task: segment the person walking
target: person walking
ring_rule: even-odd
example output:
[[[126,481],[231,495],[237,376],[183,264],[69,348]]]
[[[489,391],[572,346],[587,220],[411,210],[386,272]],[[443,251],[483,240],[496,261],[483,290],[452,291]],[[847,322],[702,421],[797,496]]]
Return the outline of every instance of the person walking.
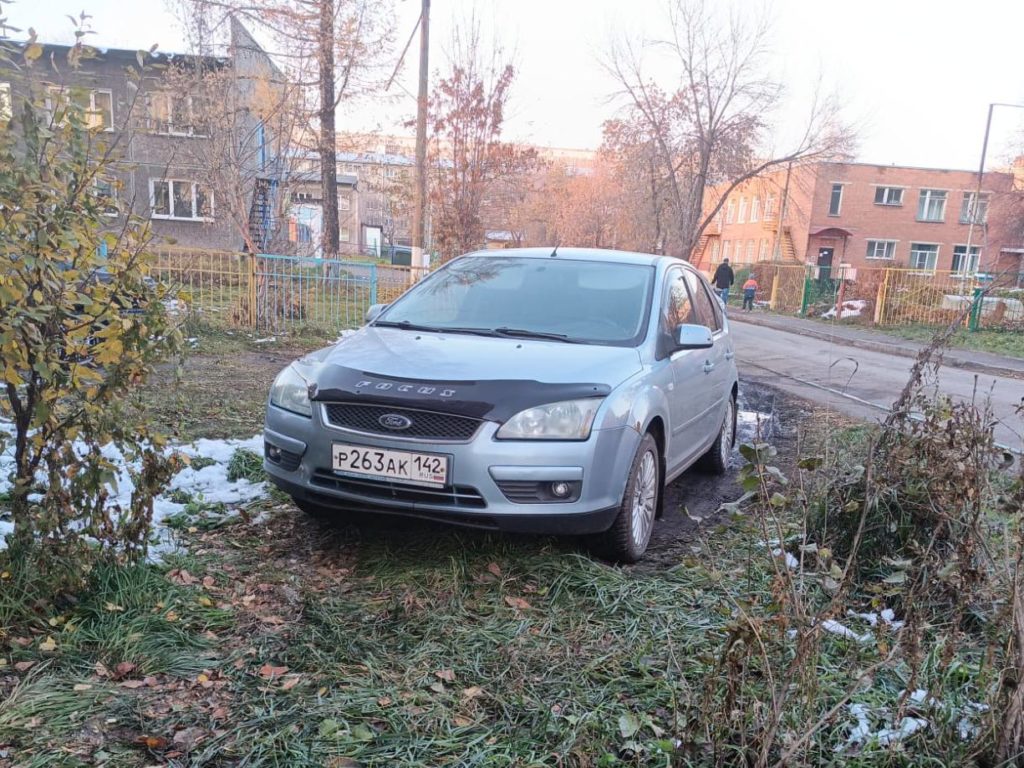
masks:
[[[746,311],[752,311],[757,290],[759,286],[752,273],[742,286],[743,294],[743,303],[742,308]]]
[[[725,258],[715,271],[712,281],[716,289],[720,294],[723,304],[727,306],[730,288],[735,283],[735,276],[727,258]]]

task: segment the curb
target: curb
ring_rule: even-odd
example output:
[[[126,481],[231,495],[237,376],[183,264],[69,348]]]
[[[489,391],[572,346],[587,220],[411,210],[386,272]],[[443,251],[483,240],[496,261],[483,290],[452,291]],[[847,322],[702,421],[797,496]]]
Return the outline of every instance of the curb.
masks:
[[[755,319],[749,315],[741,316],[730,314],[729,320],[763,327],[852,347],[914,359],[918,356],[920,349],[914,349],[895,343],[845,337],[833,334],[827,331],[801,327],[789,327],[782,323],[776,323],[759,316]],[[942,360],[943,365],[986,374],[1024,380],[1024,369],[1008,368],[967,359],[948,354],[951,350],[947,349]]]

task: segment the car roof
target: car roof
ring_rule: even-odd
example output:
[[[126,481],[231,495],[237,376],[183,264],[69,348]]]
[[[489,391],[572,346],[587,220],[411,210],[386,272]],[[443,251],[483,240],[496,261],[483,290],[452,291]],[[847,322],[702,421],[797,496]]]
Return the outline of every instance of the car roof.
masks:
[[[554,258],[611,263],[654,265],[661,261],[679,261],[673,257],[661,256],[652,254],[617,250],[558,246],[545,247],[516,248],[506,249],[480,250],[465,254],[465,256],[473,256],[525,258],[551,258],[554,251]]]

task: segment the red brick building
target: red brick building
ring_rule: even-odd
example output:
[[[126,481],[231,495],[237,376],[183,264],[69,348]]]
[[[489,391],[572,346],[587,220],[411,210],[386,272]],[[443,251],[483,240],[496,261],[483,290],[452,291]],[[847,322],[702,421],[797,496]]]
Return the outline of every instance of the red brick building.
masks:
[[[977,176],[975,172],[849,163],[820,163],[768,174],[743,184],[732,192],[695,250],[693,261],[703,270],[727,257],[734,264],[776,261],[804,263],[826,267],[892,267],[934,272],[948,270],[966,274],[1010,272],[1024,273],[1022,242],[1003,242],[1011,228],[997,220],[1000,211],[1021,208],[1000,204],[1016,196],[1013,173],[991,172],[984,175],[979,206],[974,204]],[[708,210],[718,200],[722,190],[710,190],[707,199]]]

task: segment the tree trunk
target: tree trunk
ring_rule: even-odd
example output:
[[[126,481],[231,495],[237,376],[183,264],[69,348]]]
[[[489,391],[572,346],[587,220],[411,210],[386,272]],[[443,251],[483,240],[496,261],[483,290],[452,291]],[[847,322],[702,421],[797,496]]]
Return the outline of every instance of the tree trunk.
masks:
[[[339,219],[337,193],[334,57],[334,0],[320,0],[319,48],[318,59],[320,86],[320,137],[319,146],[322,192],[322,227],[321,244],[324,258],[336,258],[339,250]]]

